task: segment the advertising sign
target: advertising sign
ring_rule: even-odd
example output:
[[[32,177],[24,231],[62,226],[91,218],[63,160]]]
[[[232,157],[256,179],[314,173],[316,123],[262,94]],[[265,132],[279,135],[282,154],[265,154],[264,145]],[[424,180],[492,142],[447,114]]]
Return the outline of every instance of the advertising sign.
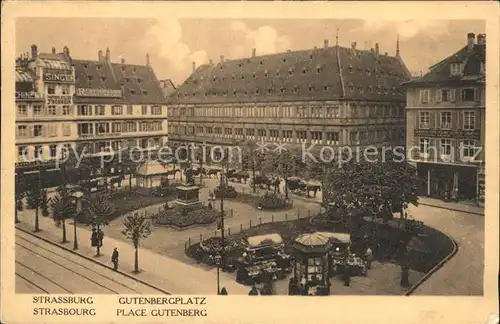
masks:
[[[28,91],[30,92],[15,92],[15,99],[18,100],[28,100],[41,99],[41,96],[37,93],[33,91]]]
[[[43,74],[43,78],[44,82],[51,83],[74,83],[75,79],[71,71],[67,70],[45,70]]]
[[[72,104],[72,100],[71,96],[47,96],[47,104],[50,105],[56,105],[60,104],[64,105],[68,105]]]
[[[94,97],[115,98],[121,98],[122,94],[121,90],[114,89],[110,89],[88,88],[77,88],[76,91],[76,96],[83,97]]]

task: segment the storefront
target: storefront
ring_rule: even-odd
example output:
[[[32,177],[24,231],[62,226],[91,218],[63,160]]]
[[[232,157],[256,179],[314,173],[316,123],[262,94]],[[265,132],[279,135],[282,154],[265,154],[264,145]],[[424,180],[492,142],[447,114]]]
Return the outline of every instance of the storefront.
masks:
[[[417,170],[419,177],[422,181],[421,191],[419,194],[437,198],[459,200],[463,200],[476,199],[478,193],[477,188],[477,168],[474,166],[464,166],[427,163],[417,163]]]

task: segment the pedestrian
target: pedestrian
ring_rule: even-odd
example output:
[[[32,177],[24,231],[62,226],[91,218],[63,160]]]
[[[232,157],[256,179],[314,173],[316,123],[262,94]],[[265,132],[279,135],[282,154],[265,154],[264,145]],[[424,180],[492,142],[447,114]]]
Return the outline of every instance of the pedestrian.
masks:
[[[118,251],[116,247],[115,247],[113,251],[111,260],[113,264],[114,267],[114,271],[117,271],[118,269],[119,252]]]
[[[410,286],[409,279],[409,267],[405,264],[404,263],[401,267],[401,279],[400,284],[401,286],[406,288]]]
[[[99,247],[102,247],[103,245],[103,240],[104,234],[102,230],[100,230],[99,229],[98,234]]]
[[[228,293],[225,287],[223,287],[220,292],[220,295],[228,295]]]
[[[98,244],[98,234],[95,228],[92,228],[91,241],[91,245],[92,247],[96,247]]]
[[[350,266],[346,263],[344,266],[344,285],[348,287],[349,285],[350,287]]]
[[[252,285],[252,287],[249,293],[250,296],[255,296],[259,295],[259,293],[256,287],[254,286],[256,285]]]
[[[365,259],[367,263],[367,269],[371,269],[371,264],[373,260],[373,253],[370,247],[368,247],[365,253]]]

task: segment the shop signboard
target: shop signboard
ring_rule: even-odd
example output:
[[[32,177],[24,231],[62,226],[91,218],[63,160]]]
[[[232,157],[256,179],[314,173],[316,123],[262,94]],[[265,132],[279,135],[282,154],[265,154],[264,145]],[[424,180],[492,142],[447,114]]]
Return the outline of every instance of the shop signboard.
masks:
[[[47,97],[47,104],[50,105],[60,105],[58,104],[65,105],[71,105],[72,103],[72,97],[70,96],[59,96],[53,95],[55,96],[49,95]]]
[[[414,132],[414,136],[421,137],[425,136],[426,137],[452,138],[460,138],[475,139],[479,139],[479,130],[467,130],[457,129],[453,130],[435,129],[416,129]]]
[[[76,96],[81,97],[90,97],[111,98],[121,98],[122,96],[122,91],[117,89],[110,89],[88,88],[77,88],[76,91]]]
[[[45,70],[43,74],[43,81],[47,83],[73,83],[75,82],[75,78],[71,70]]]
[[[33,100],[42,99],[42,96],[36,92],[32,91],[24,92],[20,91],[16,91],[18,92],[15,92],[15,99],[18,100]]]

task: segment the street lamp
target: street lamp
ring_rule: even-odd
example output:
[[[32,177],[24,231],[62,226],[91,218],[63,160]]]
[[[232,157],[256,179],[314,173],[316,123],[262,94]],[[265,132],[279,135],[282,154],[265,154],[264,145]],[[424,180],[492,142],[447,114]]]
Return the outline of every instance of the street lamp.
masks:
[[[81,212],[82,208],[81,203],[81,199],[83,195],[84,194],[80,191],[78,191],[74,193],[73,196],[75,198],[76,206],[76,212],[74,216],[74,223],[73,221],[74,229],[74,245],[73,249],[76,250],[78,249],[77,227],[76,225],[77,221],[77,215]]]

